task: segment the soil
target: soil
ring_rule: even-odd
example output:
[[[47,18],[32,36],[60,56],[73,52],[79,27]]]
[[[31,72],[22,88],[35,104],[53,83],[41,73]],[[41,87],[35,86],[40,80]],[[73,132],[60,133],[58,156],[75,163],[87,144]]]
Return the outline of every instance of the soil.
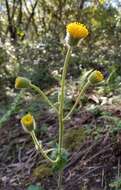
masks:
[[[86,137],[75,150],[69,151],[69,157],[68,162],[64,169],[63,180],[63,189],[76,190],[112,190],[110,185],[114,179],[119,179],[120,175],[121,163],[121,137],[120,130],[113,132],[108,129],[116,127],[111,122],[102,118],[97,114],[95,117],[94,113],[89,112],[80,110],[78,113],[73,115],[72,120],[65,124],[66,131],[69,128],[85,128],[86,126],[86,131],[90,131],[90,128],[93,132],[86,136]],[[3,128],[0,129],[0,190],[25,190],[29,185],[34,184],[40,185],[46,190],[57,190],[57,173],[41,178],[33,175],[34,169],[38,167],[46,161],[37,153],[29,135],[25,133],[20,124],[20,118],[16,115],[14,115]],[[43,129],[39,128],[37,135],[39,139],[41,138],[46,147],[50,146],[49,141],[52,143],[56,136],[57,137],[58,128],[57,123],[57,118],[53,114],[45,112],[38,120],[38,128],[41,122],[41,126],[47,126],[45,132]],[[114,109],[109,111],[120,120],[121,114],[120,110]],[[97,127],[102,125],[102,129],[98,136],[97,132]],[[105,128],[107,125],[109,128]]]

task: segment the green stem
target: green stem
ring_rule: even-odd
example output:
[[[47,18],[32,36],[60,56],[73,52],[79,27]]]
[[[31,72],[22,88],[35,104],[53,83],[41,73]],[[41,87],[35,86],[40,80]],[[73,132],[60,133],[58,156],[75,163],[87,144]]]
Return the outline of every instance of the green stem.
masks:
[[[38,149],[45,159],[49,160],[51,163],[56,163],[57,162],[59,158],[57,156],[56,160],[52,160],[52,159],[48,157],[47,153],[43,150],[42,145],[39,143],[37,139],[34,131],[33,131],[29,134],[31,134],[33,141],[35,145],[35,147],[36,145]]]
[[[87,89],[90,85],[90,83],[88,80],[85,85],[84,85],[77,98],[75,103],[67,115],[65,116],[64,121],[67,120],[74,110],[78,104],[82,95],[84,94]]]
[[[61,85],[61,89],[59,101],[59,143],[58,152],[61,157],[61,149],[63,145],[63,140],[64,124],[63,118],[64,114],[63,111],[64,107],[64,103],[65,87],[65,80],[68,66],[69,60],[71,55],[72,49],[73,48],[69,47],[67,53],[64,64],[62,76]]]
[[[50,149],[43,151],[47,154],[55,150],[55,148],[52,148]]]
[[[58,180],[58,190],[61,190],[62,188],[62,181],[63,173],[62,169],[59,173]]]
[[[65,87],[65,80],[67,72],[68,65],[72,50],[72,49],[73,48],[69,47],[67,52],[64,64],[62,76],[61,85],[61,90],[59,100],[59,142],[58,151],[59,157],[61,160],[61,156],[63,144],[63,140],[64,126],[64,121],[63,119],[64,115],[63,111],[64,113],[64,103]],[[61,190],[62,180],[62,174],[63,170],[61,170],[60,172],[59,170],[58,186],[58,190]]]
[[[57,109],[53,104],[48,98],[42,90],[36,86],[34,84],[30,83],[30,87],[41,96],[42,96],[45,101],[54,109],[57,114],[58,114],[58,110]]]

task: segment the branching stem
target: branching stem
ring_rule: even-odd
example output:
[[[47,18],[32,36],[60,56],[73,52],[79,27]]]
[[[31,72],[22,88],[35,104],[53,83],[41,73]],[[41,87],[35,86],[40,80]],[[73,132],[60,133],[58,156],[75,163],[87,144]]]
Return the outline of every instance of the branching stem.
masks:
[[[64,121],[68,119],[73,112],[76,107],[78,104],[82,95],[83,95],[90,85],[90,83],[88,80],[87,82],[83,87],[78,96],[75,103],[67,115],[65,116]]]
[[[43,150],[42,146],[43,145],[39,143],[37,139],[34,131],[33,131],[30,133],[34,143],[37,148],[43,156],[44,158],[48,160],[52,163],[56,163],[57,162],[59,158],[57,156],[56,160],[53,160],[49,157],[48,157],[47,153]]]

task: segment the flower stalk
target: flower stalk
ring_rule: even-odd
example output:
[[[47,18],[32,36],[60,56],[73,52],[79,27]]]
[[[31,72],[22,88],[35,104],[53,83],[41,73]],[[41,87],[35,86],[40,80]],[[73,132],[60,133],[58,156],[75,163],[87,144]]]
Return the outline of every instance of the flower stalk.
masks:
[[[32,138],[35,145],[35,148],[36,146],[39,152],[40,150],[40,152],[45,159],[49,161],[53,164],[57,162],[59,158],[58,156],[55,160],[53,160],[48,156],[46,151],[44,151],[44,150],[41,143],[39,143],[37,139],[34,131],[33,130],[30,134]]]
[[[64,113],[64,103],[65,87],[65,82],[67,71],[68,66],[71,55],[72,49],[70,45],[68,48],[68,49],[65,60],[63,70],[61,84],[61,90],[59,100],[59,139],[58,154],[61,160],[62,149],[63,145],[63,141],[64,125],[64,119],[63,121]],[[59,173],[58,184],[58,190],[62,189],[61,188],[62,180],[62,169]]]
[[[59,143],[58,152],[60,156],[61,154],[61,149],[63,145],[63,140],[64,124],[64,119],[63,121],[64,113],[64,103],[65,87],[65,80],[67,72],[68,65],[72,50],[71,46],[70,48],[69,46],[67,53],[64,64],[62,76],[61,85],[61,89],[59,101]]]
[[[72,107],[68,114],[65,116],[64,121],[68,119],[73,112],[76,107],[78,104],[80,100],[81,96],[83,96],[86,90],[87,90],[91,83],[89,82],[91,81],[87,81],[85,85],[84,85],[77,98],[74,105]]]

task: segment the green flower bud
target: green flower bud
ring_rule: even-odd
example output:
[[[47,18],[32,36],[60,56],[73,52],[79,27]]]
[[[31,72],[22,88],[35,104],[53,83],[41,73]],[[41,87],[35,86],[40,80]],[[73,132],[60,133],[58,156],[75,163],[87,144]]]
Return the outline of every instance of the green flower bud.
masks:
[[[33,116],[29,113],[25,115],[21,118],[21,123],[24,130],[29,133],[33,131],[34,129],[35,131],[36,125],[36,124]]]
[[[31,81],[26,78],[22,77],[17,77],[15,83],[15,88],[18,88],[16,89],[21,88],[28,88],[31,82]]]
[[[100,71],[97,70],[93,71],[90,75],[88,79],[90,83],[91,81],[92,84],[100,82],[104,80],[104,76],[103,75]]]

